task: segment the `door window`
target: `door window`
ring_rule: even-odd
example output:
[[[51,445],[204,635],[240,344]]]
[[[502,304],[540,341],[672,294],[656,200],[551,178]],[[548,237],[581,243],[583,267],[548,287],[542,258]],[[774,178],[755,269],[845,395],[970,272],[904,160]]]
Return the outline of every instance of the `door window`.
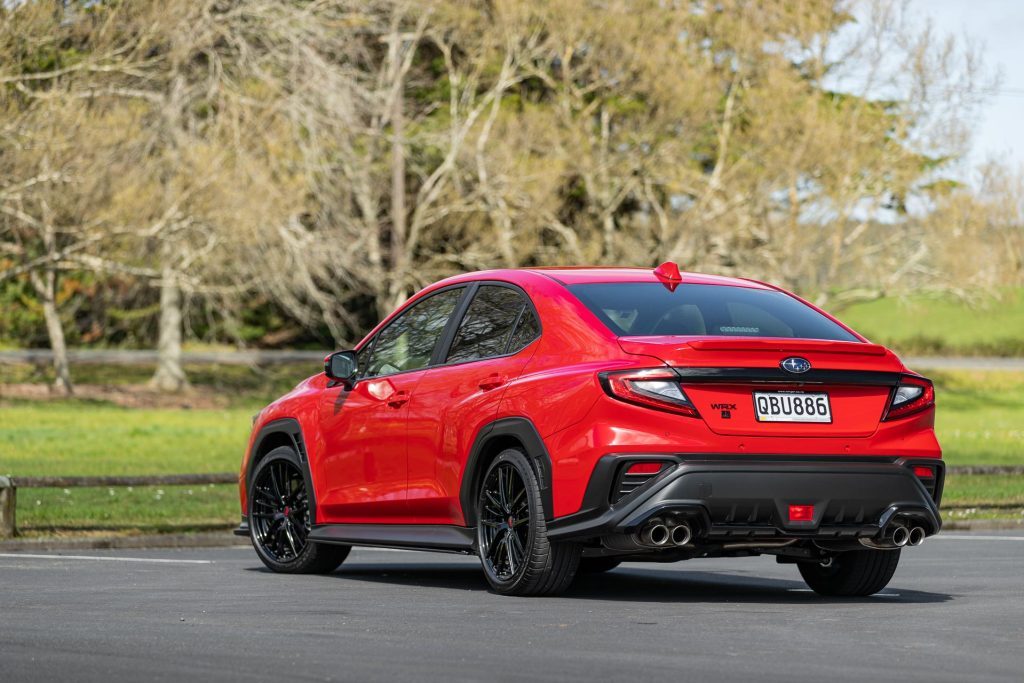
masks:
[[[495,285],[483,285],[477,291],[460,324],[447,358],[448,363],[463,362],[513,353],[537,336],[538,328],[533,310],[522,293],[514,288]]]
[[[375,338],[361,373],[361,377],[373,377],[422,368],[428,365],[436,345],[463,291],[461,287],[434,294],[415,304],[390,323]]]

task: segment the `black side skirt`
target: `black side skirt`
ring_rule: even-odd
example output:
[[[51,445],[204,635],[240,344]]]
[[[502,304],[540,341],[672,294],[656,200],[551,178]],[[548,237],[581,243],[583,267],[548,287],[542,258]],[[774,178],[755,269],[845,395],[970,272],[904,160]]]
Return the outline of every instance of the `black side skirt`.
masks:
[[[475,553],[476,528],[444,525],[400,525],[378,524],[327,524],[315,526],[308,536],[310,540],[318,543],[422,550],[471,554]]]

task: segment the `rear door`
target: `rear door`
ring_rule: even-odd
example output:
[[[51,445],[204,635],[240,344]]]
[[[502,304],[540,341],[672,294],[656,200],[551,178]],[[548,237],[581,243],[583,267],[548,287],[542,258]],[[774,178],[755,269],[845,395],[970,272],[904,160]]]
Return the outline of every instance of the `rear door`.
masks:
[[[458,287],[435,293],[415,303],[385,327],[360,352],[360,375],[352,390],[347,392],[342,385],[330,387],[321,395],[320,413],[324,445],[318,473],[318,505],[323,515],[322,522],[345,523],[400,523],[408,521],[407,493],[408,463],[406,435],[409,406],[442,338],[447,324],[466,288]]]
[[[408,510],[418,523],[463,524],[459,495],[464,465],[473,440],[481,427],[494,419],[507,384],[519,377],[536,347],[533,343],[540,335],[539,322],[531,302],[521,289],[500,283],[485,283],[475,287],[465,314],[454,329],[441,364],[426,371],[409,404],[409,463]]]

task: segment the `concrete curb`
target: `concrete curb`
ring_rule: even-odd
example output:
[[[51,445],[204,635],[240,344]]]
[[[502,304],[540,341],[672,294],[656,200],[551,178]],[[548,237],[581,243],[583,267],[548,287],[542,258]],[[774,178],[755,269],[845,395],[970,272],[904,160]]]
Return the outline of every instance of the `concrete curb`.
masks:
[[[0,541],[0,552],[15,551],[37,551],[99,549],[193,548],[240,546],[250,545],[248,539],[234,536],[229,529],[221,532],[207,532],[195,533],[73,538],[47,538]]]

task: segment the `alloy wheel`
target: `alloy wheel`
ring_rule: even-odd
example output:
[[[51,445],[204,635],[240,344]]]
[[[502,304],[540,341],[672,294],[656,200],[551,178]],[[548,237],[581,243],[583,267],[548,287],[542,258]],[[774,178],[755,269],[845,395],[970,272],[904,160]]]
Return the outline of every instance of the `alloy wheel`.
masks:
[[[304,477],[295,465],[283,459],[272,462],[260,470],[253,488],[253,502],[252,521],[255,539],[269,556],[280,563],[296,559],[306,546],[310,525],[309,503]]]
[[[525,566],[529,536],[530,506],[525,483],[515,466],[506,462],[493,469],[484,484],[481,496],[480,527],[482,546],[481,556],[494,576],[501,581],[511,580]]]

